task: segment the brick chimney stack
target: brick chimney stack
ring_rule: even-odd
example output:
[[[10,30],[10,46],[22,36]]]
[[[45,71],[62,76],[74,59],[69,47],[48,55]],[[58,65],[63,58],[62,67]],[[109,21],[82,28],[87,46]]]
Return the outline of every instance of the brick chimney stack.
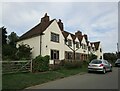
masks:
[[[64,32],[64,26],[62,22],[61,23],[61,19],[59,19],[58,24],[62,32],[63,30]]]
[[[41,23],[46,23],[50,21],[49,18],[49,16],[47,14],[46,12],[43,18],[41,18]]]
[[[82,36],[82,32],[78,30],[79,31],[75,32],[75,34],[78,38],[78,36]]]

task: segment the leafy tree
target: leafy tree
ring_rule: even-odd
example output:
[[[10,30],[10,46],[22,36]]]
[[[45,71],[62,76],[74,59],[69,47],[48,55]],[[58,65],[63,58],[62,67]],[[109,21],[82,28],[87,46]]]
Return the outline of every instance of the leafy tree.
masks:
[[[89,61],[92,61],[93,59],[97,59],[97,55],[96,55],[92,53],[91,54],[90,53],[88,57]]]
[[[7,34],[6,36],[7,32],[5,27],[4,29],[4,25],[1,29],[2,33],[2,45],[7,44]]]
[[[8,44],[4,45],[3,46],[2,55],[3,53],[2,58],[4,60],[17,60],[16,55],[15,55],[17,51],[17,48],[16,47],[12,47]]]
[[[16,42],[18,39],[19,38],[16,33],[12,32],[11,33],[8,37],[9,41],[9,43],[12,47],[16,47]]]
[[[114,53],[104,53],[103,56],[104,59],[110,61],[111,62],[115,62],[116,58],[117,60],[117,55]]]
[[[120,52],[116,52],[117,58],[120,58]]]
[[[18,50],[16,54],[19,60],[20,59],[31,59],[31,55],[32,53],[31,52],[32,48],[30,48],[30,46],[26,44],[19,44]]]

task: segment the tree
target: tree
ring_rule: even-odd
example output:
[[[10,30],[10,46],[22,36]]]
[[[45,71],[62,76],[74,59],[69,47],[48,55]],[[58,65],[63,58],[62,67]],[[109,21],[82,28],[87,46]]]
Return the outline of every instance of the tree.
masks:
[[[16,54],[19,60],[20,59],[31,59],[31,55],[32,53],[31,52],[32,48],[30,48],[30,46],[26,44],[19,44],[18,50]]]
[[[117,58],[120,58],[120,52],[116,52]]]
[[[112,62],[115,62],[116,58],[117,60],[117,55],[114,53],[104,53],[103,56],[104,59]]]
[[[8,44],[7,43],[7,34],[6,36],[7,32],[5,27],[4,29],[4,25],[1,29],[2,31],[2,45]]]
[[[16,47],[16,42],[18,39],[19,38],[16,33],[12,32],[11,33],[8,37],[10,46],[15,47]]]
[[[15,55],[17,51],[17,48],[16,47],[12,47],[8,44],[7,44],[3,45],[2,55],[3,53],[2,58],[4,60],[17,60],[16,55]]]
[[[88,55],[89,62],[90,61],[94,60],[92,59],[97,59],[97,55],[96,55],[92,53]]]
[[[74,40],[73,43],[73,49],[68,43],[67,45],[68,40],[65,39],[65,43],[73,52],[73,59],[75,62],[76,58],[75,59],[76,54],[75,56],[77,50],[81,48],[79,46],[76,50],[75,47],[76,42]]]

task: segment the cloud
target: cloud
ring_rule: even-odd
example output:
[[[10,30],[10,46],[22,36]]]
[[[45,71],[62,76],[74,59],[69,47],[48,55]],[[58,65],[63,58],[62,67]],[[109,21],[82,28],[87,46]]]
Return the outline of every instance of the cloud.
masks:
[[[8,33],[12,32],[10,31],[14,31],[19,35],[21,35],[40,22],[40,18],[43,17],[46,12],[47,12],[51,19],[55,18],[58,19],[60,18],[63,22],[66,30],[70,32],[75,33],[75,31],[79,30],[88,35],[89,39],[92,41],[96,41],[100,40],[102,43],[104,50],[104,51],[111,52],[116,51],[116,44],[118,35],[117,34],[118,28],[117,30],[118,17],[117,6],[118,4],[114,2],[100,2],[102,3],[95,2],[89,3],[91,2],[73,2],[65,3],[59,2],[61,3],[53,2],[35,2],[17,3],[13,2],[15,3],[3,3],[3,6],[2,11],[3,9],[2,15],[3,25],[8,28]]]

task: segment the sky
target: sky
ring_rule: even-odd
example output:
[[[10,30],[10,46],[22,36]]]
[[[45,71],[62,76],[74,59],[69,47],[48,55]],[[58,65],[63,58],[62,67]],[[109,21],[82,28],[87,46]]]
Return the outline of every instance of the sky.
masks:
[[[92,42],[97,41],[101,41],[102,49],[103,47],[103,52],[115,52],[117,51],[118,33],[118,3],[116,2],[22,2],[19,0],[20,2],[9,2],[6,0],[2,3],[2,6],[0,2],[0,4],[2,7],[2,14],[0,14],[0,17],[2,21],[2,23],[0,23],[0,26],[5,26],[7,29],[8,34],[9,34],[14,31],[18,35],[20,36],[32,28],[40,22],[40,20],[44,15],[46,12],[49,15],[51,20],[54,19],[61,19],[64,25],[64,30],[69,32],[74,33],[79,30],[84,34],[87,34],[90,41]],[[0,10],[1,12],[1,8]]]

